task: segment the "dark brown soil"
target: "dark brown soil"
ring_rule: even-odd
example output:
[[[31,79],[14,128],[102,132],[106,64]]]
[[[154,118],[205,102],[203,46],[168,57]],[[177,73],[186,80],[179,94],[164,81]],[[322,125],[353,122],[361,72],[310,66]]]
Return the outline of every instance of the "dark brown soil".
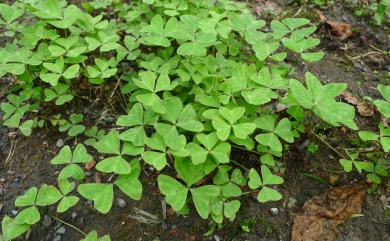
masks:
[[[163,241],[220,240],[233,241],[269,241],[290,240],[293,220],[305,202],[315,195],[323,192],[330,187],[317,180],[303,174],[310,173],[325,180],[336,179],[335,186],[360,182],[365,178],[355,173],[347,174],[342,172],[336,155],[322,143],[309,136],[302,136],[282,159],[286,169],[284,176],[285,182],[280,188],[284,198],[278,202],[260,204],[250,195],[242,198],[242,207],[235,221],[214,232],[210,237],[203,236],[211,227],[209,221],[203,220],[192,211],[188,217],[169,215],[163,221],[163,197],[159,193],[154,180],[157,173],[147,168],[140,174],[144,185],[143,198],[140,202],[131,201],[117,192],[112,211],[106,215],[102,215],[93,210],[86,200],[81,200],[79,206],[59,217],[86,232],[96,228],[100,234],[109,233],[114,241],[139,241],[143,240],[150,241],[155,239]],[[350,7],[346,7],[338,0],[333,6],[322,11],[331,20],[350,23],[354,28],[354,36],[342,42],[333,40],[322,30],[317,33],[322,40],[321,49],[327,52],[325,59],[315,64],[296,63],[294,59],[290,60],[299,75],[309,70],[325,82],[348,82],[348,90],[358,96],[379,97],[375,87],[381,82],[386,82],[386,76],[390,70],[390,58],[383,55],[371,55],[359,58],[374,48],[390,50],[390,33],[388,27],[374,27],[364,19],[355,18]],[[0,220],[5,215],[14,216],[12,211],[17,210],[13,204],[16,197],[32,186],[39,186],[44,183],[55,184],[55,172],[59,170],[48,163],[58,150],[56,143],[59,138],[66,139],[65,135],[60,134],[56,129],[46,129],[34,130],[33,135],[27,138],[20,136],[14,137],[8,128],[0,127]],[[367,195],[363,212],[364,216],[352,218],[340,227],[339,241],[390,241],[390,225],[389,210],[385,211],[377,195]],[[63,225],[50,218],[51,222],[41,223],[34,226],[27,240],[34,241],[53,240],[58,229]],[[338,129],[326,133],[328,142],[337,148],[350,147],[350,142],[356,134]],[[358,116],[359,126],[363,128],[375,128],[379,119]],[[61,240],[66,241],[80,240],[82,236],[72,228],[65,226],[66,231]],[[311,6],[303,6],[298,16],[307,16],[314,22],[320,22]],[[319,151],[311,155],[304,149],[298,148],[309,141],[319,144]],[[288,1],[274,1],[278,6],[289,13],[296,13],[300,7],[288,5]],[[42,211],[42,220],[44,216],[56,215],[54,208]],[[126,207],[119,207],[116,202],[119,197],[126,200]],[[137,208],[146,212],[152,216],[143,216],[136,212]],[[249,232],[243,232],[242,225],[249,226]],[[271,213],[270,208],[278,208],[278,214]],[[6,88],[7,81],[3,79],[2,88]],[[74,140],[65,144],[74,145]],[[240,161],[245,165],[245,157]]]

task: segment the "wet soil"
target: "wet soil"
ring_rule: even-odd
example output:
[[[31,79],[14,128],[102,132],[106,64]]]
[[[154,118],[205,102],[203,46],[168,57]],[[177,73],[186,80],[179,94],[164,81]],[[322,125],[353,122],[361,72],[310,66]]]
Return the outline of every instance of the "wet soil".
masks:
[[[285,183],[278,188],[283,195],[282,201],[262,204],[258,203],[255,196],[248,195],[241,198],[242,207],[235,221],[214,232],[210,237],[204,235],[211,227],[209,221],[203,220],[192,210],[189,216],[185,217],[170,213],[168,205],[167,218],[163,218],[164,202],[154,181],[157,173],[147,168],[140,174],[144,187],[142,200],[138,202],[129,199],[116,192],[113,209],[108,215],[102,215],[95,211],[86,200],[81,200],[78,206],[65,214],[58,215],[52,207],[42,211],[42,219],[46,220],[34,226],[26,239],[32,241],[54,240],[59,236],[64,241],[80,240],[83,236],[75,230],[56,221],[51,215],[58,217],[86,232],[95,229],[101,234],[109,233],[114,241],[150,241],[154,240],[169,241],[220,240],[233,241],[286,241],[291,239],[291,230],[294,218],[299,212],[304,203],[312,197],[327,190],[329,186],[305,174],[310,173],[326,181],[335,180],[334,186],[361,182],[365,178],[356,173],[346,174],[342,172],[336,155],[322,143],[310,136],[302,136],[290,149],[282,159],[286,169],[284,175]],[[390,69],[390,58],[383,55],[363,55],[375,49],[390,50],[390,33],[388,27],[374,27],[365,19],[356,18],[352,13],[353,9],[344,5],[341,1],[334,1],[334,6],[320,10],[331,20],[350,23],[354,29],[354,36],[344,41],[334,41],[323,30],[316,33],[323,40],[319,48],[326,52],[326,57],[318,63],[309,64],[297,62],[293,59],[288,59],[295,67],[298,76],[309,70],[319,77],[323,82],[348,82],[348,90],[357,96],[378,97],[377,84],[386,82],[386,77]],[[0,126],[0,220],[5,215],[13,216],[16,209],[13,204],[16,197],[32,186],[39,186],[44,183],[55,184],[55,174],[60,169],[49,164],[50,159],[59,151],[56,142],[61,138],[69,145],[75,145],[74,141],[66,141],[66,137],[53,128],[36,129],[30,137],[15,136],[10,130]],[[340,226],[338,241],[390,241],[390,225],[389,210],[385,210],[377,195],[367,195],[362,212],[364,216],[352,218]],[[350,141],[357,135],[339,128],[326,133],[327,142],[338,148],[350,147]],[[311,6],[291,6],[288,1],[274,1],[275,6],[286,11],[290,16],[299,11],[298,16],[308,17],[317,24],[319,20]],[[375,128],[378,122],[378,117],[364,117],[358,116],[359,126],[363,128]],[[314,154],[308,153],[302,146],[310,141],[319,145],[319,150]],[[118,197],[126,200],[126,205],[118,205]],[[244,163],[248,161],[246,155],[241,155],[240,162]],[[8,82],[2,79],[1,88],[6,88]],[[58,229],[65,227],[65,234],[59,235]],[[99,116],[101,110],[94,113]],[[90,180],[94,178],[91,172]],[[248,227],[245,232],[242,227]]]

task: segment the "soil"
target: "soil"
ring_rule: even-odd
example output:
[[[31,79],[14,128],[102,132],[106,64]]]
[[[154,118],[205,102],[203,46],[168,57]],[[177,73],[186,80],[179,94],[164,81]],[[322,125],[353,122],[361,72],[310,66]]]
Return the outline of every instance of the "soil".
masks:
[[[26,240],[34,241],[53,240],[73,241],[82,239],[82,235],[74,229],[57,222],[51,215],[58,216],[87,233],[94,228],[101,234],[110,233],[112,240],[147,241],[157,240],[166,241],[224,240],[229,241],[283,241],[291,239],[291,230],[294,218],[305,202],[314,196],[327,190],[329,186],[305,174],[309,173],[317,176],[326,181],[335,180],[334,186],[362,182],[365,178],[356,173],[348,174],[343,173],[338,162],[339,157],[326,146],[312,136],[303,136],[292,145],[289,151],[282,159],[286,169],[284,175],[285,183],[278,189],[283,195],[282,201],[259,204],[255,197],[248,195],[241,199],[242,207],[235,221],[226,225],[209,236],[204,235],[211,227],[209,221],[203,220],[192,211],[188,217],[179,216],[171,213],[168,205],[166,219],[163,218],[164,202],[155,183],[150,180],[155,180],[156,172],[147,168],[140,174],[144,188],[142,200],[138,202],[130,200],[117,192],[112,211],[106,215],[98,214],[86,200],[81,200],[78,206],[67,213],[59,215],[51,208],[42,211],[42,217],[45,221],[33,226]],[[295,59],[288,59],[294,65],[298,77],[309,70],[325,82],[348,82],[348,91],[359,97],[369,96],[375,98],[380,97],[375,87],[381,82],[385,82],[386,76],[390,70],[390,59],[384,55],[363,55],[371,51],[375,51],[373,47],[383,50],[390,50],[390,32],[388,26],[375,27],[367,19],[354,17],[352,7],[335,0],[333,6],[321,10],[325,16],[334,21],[352,24],[354,31],[353,36],[341,42],[330,38],[326,31],[320,30],[316,33],[322,42],[318,49],[326,51],[326,57],[320,62],[311,64],[297,63]],[[56,179],[54,174],[60,169],[49,164],[50,159],[59,151],[56,142],[61,138],[69,145],[75,145],[74,141],[67,141],[65,136],[53,128],[36,129],[30,137],[17,136],[5,127],[0,127],[0,220],[5,215],[13,216],[16,209],[13,204],[16,197],[32,186],[39,186],[43,183],[54,184]],[[378,194],[367,195],[363,209],[363,216],[352,218],[338,227],[340,231],[337,241],[390,241],[390,225],[389,210],[384,210]],[[291,14],[299,12],[298,16],[306,16],[317,24],[320,20],[311,6],[306,5],[302,7],[289,4],[290,1],[273,1],[273,5]],[[327,141],[336,148],[350,147],[350,141],[357,135],[342,128],[326,132]],[[358,116],[359,126],[364,129],[374,128],[379,119],[377,115],[373,117]],[[99,117],[104,111],[95,106],[84,110],[87,115]],[[315,154],[309,154],[303,146],[310,141],[320,146]],[[249,157],[237,152],[238,161],[245,162]],[[8,86],[8,79],[3,79],[0,86],[2,90]],[[242,226],[248,226],[249,232],[243,231]],[[61,227],[65,228],[65,234],[61,234]],[[117,205],[125,199],[126,204]]]

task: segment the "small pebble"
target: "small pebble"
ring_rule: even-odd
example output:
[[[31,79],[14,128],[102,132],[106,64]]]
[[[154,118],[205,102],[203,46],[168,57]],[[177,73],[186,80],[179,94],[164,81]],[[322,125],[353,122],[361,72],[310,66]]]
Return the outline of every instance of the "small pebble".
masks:
[[[46,215],[45,215],[43,220],[43,224],[45,227],[49,227],[52,223],[52,221],[50,217]]]
[[[91,206],[93,205],[93,201],[91,200],[89,200],[85,202],[86,205]]]
[[[215,241],[221,241],[221,239],[218,235],[214,235],[213,237]]]
[[[55,236],[53,239],[53,241],[61,241],[62,237],[61,239],[61,236]]]
[[[118,198],[117,201],[118,206],[121,208],[122,208],[126,207],[126,203],[124,199],[120,198]]]
[[[108,123],[113,123],[114,119],[113,117],[109,116],[105,118],[105,121]]]
[[[272,214],[277,215],[279,214],[279,212],[278,208],[271,208],[270,210]]]
[[[71,216],[72,218],[73,219],[74,219],[79,215],[75,212],[73,212]]]
[[[166,222],[163,222],[161,225],[161,227],[164,231],[168,229],[168,224],[167,226]]]
[[[61,138],[57,140],[56,145],[59,149],[60,148],[64,146],[64,142]]]
[[[63,235],[67,232],[66,231],[65,227],[61,227],[55,232],[61,235]]]
[[[19,213],[17,212],[19,211],[15,210],[10,211],[12,212],[13,216],[15,216]]]
[[[90,177],[94,174],[90,171],[86,171],[88,172],[85,172],[85,175],[86,177]]]

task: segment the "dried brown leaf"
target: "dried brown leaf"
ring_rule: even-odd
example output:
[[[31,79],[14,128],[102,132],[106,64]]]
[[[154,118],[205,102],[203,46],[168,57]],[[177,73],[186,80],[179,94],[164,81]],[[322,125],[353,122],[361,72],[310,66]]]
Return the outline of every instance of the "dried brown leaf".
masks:
[[[292,241],[310,241],[314,240],[329,241],[333,241],[337,233],[337,225],[343,222],[354,214],[361,212],[361,208],[364,201],[366,185],[348,185],[346,186],[338,187],[316,196],[306,202],[302,209],[302,213],[295,218],[292,233]]]
[[[88,172],[89,171],[93,168],[95,167],[96,163],[96,161],[92,159],[91,161],[90,159],[90,161],[86,163],[85,168]]]
[[[102,175],[103,177],[102,173],[98,172],[96,172],[94,176],[95,182],[96,183],[101,183],[102,181]]]
[[[334,21],[330,21],[324,16],[322,12],[318,11],[317,12],[318,16],[319,14],[320,21],[324,23],[325,27],[327,30],[330,37],[330,38],[342,41],[352,36],[353,34],[352,29],[351,31],[352,26],[349,24],[345,23],[341,23]]]
[[[374,107],[366,102],[354,96],[349,92],[343,92],[341,95],[342,98],[347,102],[357,107],[358,113],[362,116],[367,116],[365,117],[373,116],[374,114]]]

